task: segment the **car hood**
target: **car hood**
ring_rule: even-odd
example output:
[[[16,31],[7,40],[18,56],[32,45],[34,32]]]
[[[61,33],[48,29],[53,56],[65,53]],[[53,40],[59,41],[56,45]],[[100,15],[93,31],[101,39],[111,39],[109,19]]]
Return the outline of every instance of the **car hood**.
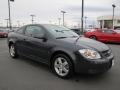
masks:
[[[75,44],[76,47],[76,45],[81,48],[86,48],[93,49],[98,51],[102,51],[109,50],[109,47],[103,43],[102,43],[98,41],[87,38],[83,37],[80,37],[77,41],[77,38],[65,38],[60,40],[70,43]]]

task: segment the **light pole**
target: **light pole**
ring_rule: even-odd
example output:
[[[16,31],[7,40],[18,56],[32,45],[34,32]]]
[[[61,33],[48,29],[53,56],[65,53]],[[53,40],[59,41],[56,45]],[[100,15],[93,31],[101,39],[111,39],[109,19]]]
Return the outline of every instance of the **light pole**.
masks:
[[[112,27],[114,30],[114,10],[116,6],[115,4],[112,4],[113,10],[112,22]]]
[[[11,10],[10,5],[10,1],[14,2],[14,0],[8,0],[8,5],[9,17],[9,25],[10,31],[12,29],[11,16]]]
[[[17,24],[17,26],[20,27],[20,21],[18,19]]]
[[[66,12],[65,11],[61,11],[61,12],[63,15],[63,26],[65,26],[64,21],[64,15]]]
[[[60,26],[61,23],[61,18],[58,18],[58,22]]]
[[[84,23],[84,19],[83,21],[84,17],[84,0],[82,0],[82,6],[81,15],[82,13],[81,18],[81,29],[83,35],[84,29],[83,30]]]
[[[85,16],[85,30],[87,27],[87,18],[89,18]]]
[[[32,17],[32,21],[31,19],[33,25],[34,22],[34,19],[35,15],[31,14],[30,16]]]
[[[5,19],[7,24],[6,25],[7,29],[8,27],[8,25],[9,19]]]

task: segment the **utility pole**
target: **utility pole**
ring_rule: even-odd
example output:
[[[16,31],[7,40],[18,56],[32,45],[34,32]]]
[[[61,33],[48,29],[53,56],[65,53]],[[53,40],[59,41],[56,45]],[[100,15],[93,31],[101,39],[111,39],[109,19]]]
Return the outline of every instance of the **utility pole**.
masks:
[[[13,2],[15,1],[13,0],[8,0],[8,5],[9,17],[9,25],[10,31],[12,29],[11,16],[11,12],[10,1]]]
[[[84,27],[84,0],[82,0],[82,7],[81,14],[82,12],[81,19],[81,29],[83,35],[84,30],[83,25]]]
[[[116,10],[114,10],[116,6],[115,4],[112,4],[113,10],[112,22],[112,27],[114,31],[114,11]]]
[[[58,22],[60,26],[61,23],[61,18],[58,18]]]
[[[64,15],[66,12],[65,11],[61,11],[61,12],[63,15],[63,26],[65,26],[64,21]]]
[[[32,21],[31,19],[33,25],[34,23],[34,19],[35,15],[31,14],[30,16],[32,17]]]

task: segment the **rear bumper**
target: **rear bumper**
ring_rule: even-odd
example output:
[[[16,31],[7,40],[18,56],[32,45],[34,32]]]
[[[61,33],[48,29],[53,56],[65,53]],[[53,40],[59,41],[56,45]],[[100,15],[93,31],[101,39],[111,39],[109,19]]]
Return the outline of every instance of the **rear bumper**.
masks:
[[[114,57],[112,54],[111,56],[110,56],[106,58],[92,61],[93,60],[89,61],[91,60],[86,60],[83,58],[78,57],[81,59],[77,60],[75,67],[75,72],[78,73],[86,73],[95,74],[105,72],[109,70],[112,66]]]

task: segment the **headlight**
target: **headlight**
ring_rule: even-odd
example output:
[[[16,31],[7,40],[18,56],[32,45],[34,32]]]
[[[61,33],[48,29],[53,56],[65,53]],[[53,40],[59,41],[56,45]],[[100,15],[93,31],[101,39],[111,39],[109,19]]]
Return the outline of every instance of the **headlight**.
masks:
[[[79,53],[85,57],[85,58],[92,59],[100,59],[101,57],[99,53],[97,51],[89,49],[82,49],[78,51],[81,52]]]

